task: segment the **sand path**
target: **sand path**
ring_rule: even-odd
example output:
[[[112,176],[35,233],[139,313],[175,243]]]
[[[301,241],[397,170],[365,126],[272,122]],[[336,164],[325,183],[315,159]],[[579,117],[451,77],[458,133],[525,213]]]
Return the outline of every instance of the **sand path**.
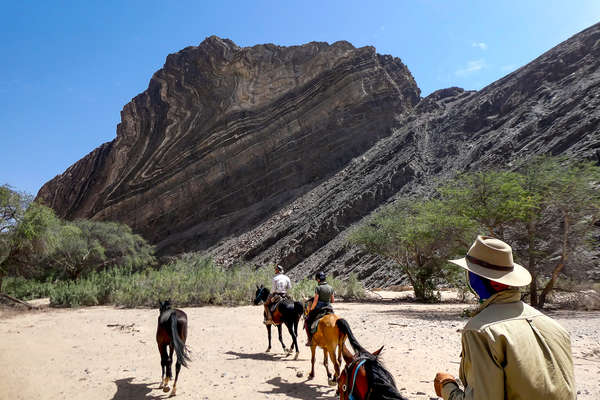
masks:
[[[90,307],[78,309],[55,309],[17,314],[4,311],[0,315],[0,399],[103,399],[162,399],[168,396],[157,389],[160,375],[160,362],[154,336],[158,311],[146,309],[119,309],[111,307]],[[194,353],[190,369],[182,369],[176,399],[334,399],[334,389],[328,386],[321,354],[318,353],[315,380],[306,381],[310,366],[310,349],[303,346],[305,334],[301,334],[300,360],[295,361],[284,355],[275,336],[272,353],[265,353],[267,342],[265,327],[261,324],[262,306],[245,306],[232,308],[214,307],[184,308],[190,321],[188,343]],[[410,399],[436,399],[431,382],[436,371],[446,371],[457,375],[460,349],[460,329],[467,321],[459,316],[466,304],[427,305],[407,303],[338,303],[335,308],[338,314],[347,319],[360,342],[371,351],[384,344],[383,361],[396,379],[398,388]],[[572,336],[579,399],[600,400],[600,312],[558,312],[550,314],[571,332]],[[284,331],[286,346],[290,343],[289,335]]]

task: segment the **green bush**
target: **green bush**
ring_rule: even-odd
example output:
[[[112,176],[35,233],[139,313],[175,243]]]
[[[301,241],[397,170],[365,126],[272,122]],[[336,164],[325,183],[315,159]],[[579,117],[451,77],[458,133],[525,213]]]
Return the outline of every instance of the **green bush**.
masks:
[[[355,273],[351,273],[346,281],[336,278],[328,278],[327,281],[334,289],[336,296],[340,296],[346,300],[357,300],[366,298],[366,292]],[[289,293],[293,299],[300,301],[313,297],[317,283],[314,279],[304,278],[304,279],[293,284]]]

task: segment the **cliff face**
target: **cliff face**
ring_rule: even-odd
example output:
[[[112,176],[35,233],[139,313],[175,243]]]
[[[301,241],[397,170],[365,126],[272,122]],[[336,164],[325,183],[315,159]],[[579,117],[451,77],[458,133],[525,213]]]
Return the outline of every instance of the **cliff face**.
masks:
[[[40,189],[37,197],[56,210],[59,216],[70,219],[81,217],[124,222],[156,244],[163,253],[203,249],[224,237],[246,231],[271,213],[332,175],[383,137],[390,135],[398,120],[418,103],[420,92],[409,71],[396,57],[378,55],[372,47],[356,49],[347,42],[309,44],[291,47],[268,45],[240,48],[230,41],[211,36],[197,47],[190,47],[168,56],[164,68],[154,74],[147,90],[124,107],[115,140],[98,148]]]
[[[573,157],[595,159],[600,149],[600,24],[576,35],[525,66],[480,91],[467,92],[459,88],[442,89],[423,99],[410,73],[398,59],[379,55],[371,48],[356,49],[344,41],[332,44],[314,43],[288,48],[266,45],[240,49],[231,42],[213,37],[199,45],[169,56],[164,68],[154,75],[148,89],[124,108],[116,140],[100,147],[42,188],[38,196],[65,218],[86,217],[124,221],[168,253],[206,248],[218,261],[227,264],[239,259],[258,264],[280,261],[296,279],[320,269],[340,276],[355,271],[369,287],[398,283],[401,279],[388,263],[347,246],[345,239],[349,229],[379,207],[406,193],[428,193],[433,184],[460,171],[479,169],[486,166],[516,166],[537,154],[565,154]]]
[[[459,171],[476,170],[489,166],[504,167],[517,166],[538,154],[567,155],[574,158],[600,160],[600,23],[573,37],[513,73],[477,92],[467,92],[457,87],[440,90],[421,100],[390,137],[384,138],[334,176],[321,184],[246,234],[228,241],[213,250],[213,254],[225,264],[239,258],[259,264],[281,260],[292,268],[291,275],[300,278],[321,268],[337,276],[355,272],[368,286],[382,286],[399,283],[402,279],[389,262],[362,253],[346,244],[346,237],[350,227],[381,205],[391,202],[399,196],[411,193],[429,193],[432,186]],[[600,262],[595,259],[587,276],[600,280]]]

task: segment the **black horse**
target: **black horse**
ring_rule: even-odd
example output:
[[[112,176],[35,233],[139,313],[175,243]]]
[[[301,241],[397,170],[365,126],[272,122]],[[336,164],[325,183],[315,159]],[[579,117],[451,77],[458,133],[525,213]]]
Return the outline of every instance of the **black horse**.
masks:
[[[169,300],[163,302],[159,301],[159,305],[160,314],[158,318],[158,322],[156,338],[161,358],[162,379],[159,388],[163,387],[164,393],[169,391],[168,381],[172,378],[172,360],[173,352],[177,353],[176,373],[171,394],[173,397],[176,393],[176,385],[179,373],[182,365],[187,367],[187,361],[190,361],[188,349],[185,343],[187,336],[187,315],[182,311],[178,309],[173,309]],[[167,346],[171,348],[167,353]]]
[[[296,352],[295,359],[297,359],[299,354],[299,349],[297,341],[297,329],[300,317],[303,315],[303,307],[301,303],[296,301],[292,303],[291,301],[280,301],[276,309],[272,314],[272,319],[278,330],[278,336],[283,348],[286,352],[291,353],[295,346]],[[257,288],[253,302],[255,306],[266,301],[269,295],[270,291],[262,285],[261,286],[257,286]],[[281,324],[285,324],[292,338],[292,344],[289,350],[288,350],[283,342]],[[271,324],[266,325],[268,336],[268,347],[266,351],[269,352],[271,348]]]
[[[397,389],[394,379],[390,372],[383,365],[378,357],[384,346],[371,354],[361,346],[353,335],[348,324],[345,320],[340,320],[344,322],[338,321],[340,329],[346,333],[349,341],[355,352],[353,355],[343,344],[342,352],[346,365],[338,380],[338,392],[340,400],[358,400],[375,399],[390,400],[394,399],[399,400],[407,400],[407,398],[401,395]]]

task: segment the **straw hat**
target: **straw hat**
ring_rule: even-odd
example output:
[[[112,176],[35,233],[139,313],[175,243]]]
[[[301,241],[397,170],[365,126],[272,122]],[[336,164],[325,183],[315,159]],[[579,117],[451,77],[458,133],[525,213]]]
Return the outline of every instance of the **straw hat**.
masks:
[[[526,286],[531,282],[532,278],[528,270],[520,265],[513,262],[512,249],[509,245],[498,239],[488,236],[478,236],[468,252],[465,258],[449,261],[461,267],[487,279],[511,286]]]

